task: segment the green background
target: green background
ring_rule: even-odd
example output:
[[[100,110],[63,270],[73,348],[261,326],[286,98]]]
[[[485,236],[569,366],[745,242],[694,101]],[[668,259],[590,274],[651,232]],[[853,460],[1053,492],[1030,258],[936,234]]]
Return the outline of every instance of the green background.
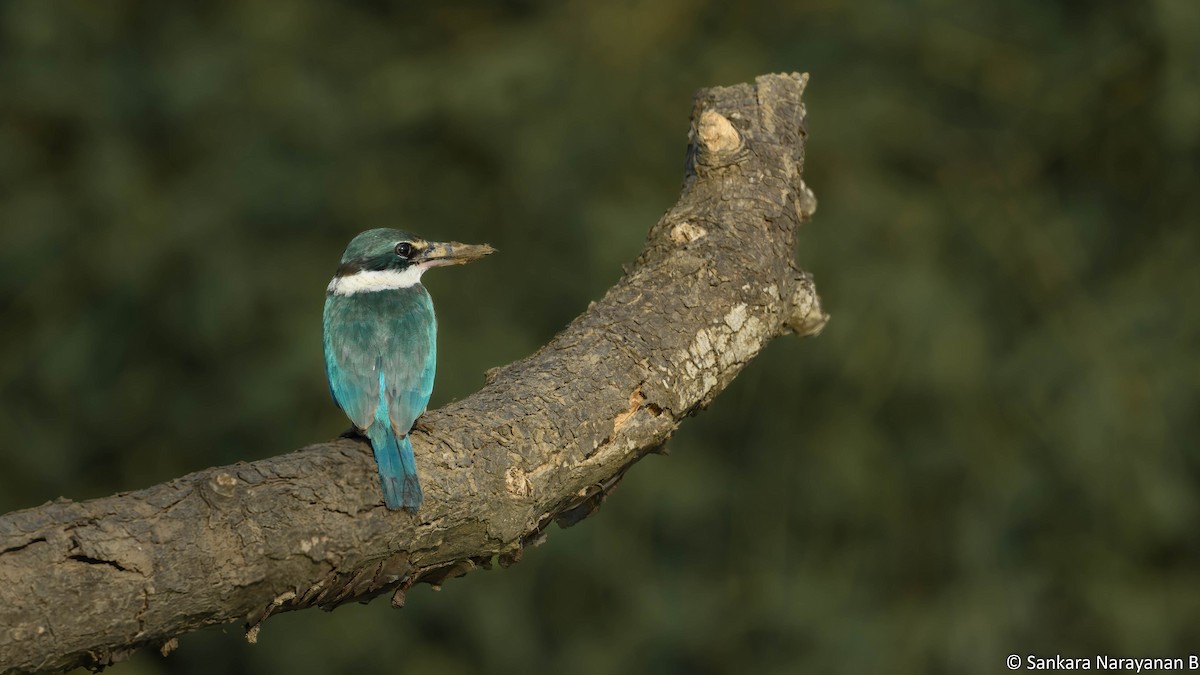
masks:
[[[436,405],[470,394],[486,369],[530,354],[616,281],[680,186],[691,93],[775,71],[810,71],[807,179],[821,206],[798,238],[799,262],[814,274],[832,320],[820,338],[776,340],[707,411],[682,426],[667,456],[639,463],[597,515],[528,552],[518,565],[411,592],[406,610],[375,604],[273,617],[251,647],[235,625],[187,635],[168,659],[145,651],[112,673],[579,673],[1002,672],[1007,654],[1181,656],[1199,649],[1199,422],[1200,4],[1190,0],[1103,3],[1022,1],[580,2],[319,3],[236,0],[191,4],[6,0],[0,17],[0,511],[139,488],[200,468],[275,455],[337,435],[347,424],[326,393],[319,336],[324,287],[347,240],[364,228],[398,225],[430,237],[489,242],[501,250],[482,264],[428,275],[442,326]]]

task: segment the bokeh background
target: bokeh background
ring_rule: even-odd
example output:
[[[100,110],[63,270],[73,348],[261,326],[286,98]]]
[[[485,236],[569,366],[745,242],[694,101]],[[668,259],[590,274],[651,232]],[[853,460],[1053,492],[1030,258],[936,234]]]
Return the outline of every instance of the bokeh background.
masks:
[[[1199,308],[1200,4],[1187,0],[1114,3],[893,1],[375,2],[224,0],[205,3],[5,1],[0,8],[0,511],[136,489],[208,466],[271,456],[331,437],[346,427],[323,382],[319,326],[324,287],[351,235],[373,226],[402,226],[428,236],[490,242],[502,251],[478,266],[429,275],[442,326],[436,405],[472,392],[486,369],[528,355],[601,294],[639,252],[646,230],[678,196],[692,92],[774,71],[810,71],[808,171],[821,208],[799,236],[798,260],[814,274],[833,320],[817,340],[777,339],[705,413],[684,424],[666,456],[639,463],[597,515],[528,552],[519,565],[412,592],[402,612],[383,603],[278,616],[249,647],[235,625],[184,636],[175,655],[141,654],[112,673],[590,673],[1001,672],[1007,654],[1173,656],[1196,652],[1200,610]]]

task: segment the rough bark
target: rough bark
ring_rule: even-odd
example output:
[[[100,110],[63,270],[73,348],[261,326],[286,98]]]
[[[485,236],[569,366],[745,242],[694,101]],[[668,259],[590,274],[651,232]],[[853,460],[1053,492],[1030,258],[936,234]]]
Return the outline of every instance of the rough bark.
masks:
[[[815,200],[801,179],[806,131],[802,97],[807,75],[759,76],[755,84],[703,90],[695,98],[684,186],[678,202],[650,230],[644,251],[617,284],[536,354],[488,374],[484,387],[472,396],[425,415],[412,435],[426,500],[418,516],[384,510],[369,447],[360,439],[342,438],[275,458],[208,469],[147,489],[79,503],[63,499],[0,517],[0,671],[103,667],[146,645],[171,650],[177,635],[211,624],[244,621],[251,641],[271,613],[316,606],[327,608],[393,591],[393,604],[403,605],[404,590],[421,581],[435,585],[497,560],[505,566],[518,559],[523,548],[542,539],[550,524],[571,525],[595,510],[624,471],[643,456],[662,447],[683,418],[706,406],[772,338],[787,333],[816,334],[826,320],[811,280],[794,264],[795,231],[814,212]]]

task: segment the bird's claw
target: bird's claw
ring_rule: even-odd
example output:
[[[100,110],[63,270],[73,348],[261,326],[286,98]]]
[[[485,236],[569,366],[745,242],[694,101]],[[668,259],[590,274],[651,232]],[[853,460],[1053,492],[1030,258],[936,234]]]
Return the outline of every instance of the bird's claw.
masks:
[[[354,439],[358,440],[367,438],[364,431],[353,426],[344,431],[338,436],[341,438]]]

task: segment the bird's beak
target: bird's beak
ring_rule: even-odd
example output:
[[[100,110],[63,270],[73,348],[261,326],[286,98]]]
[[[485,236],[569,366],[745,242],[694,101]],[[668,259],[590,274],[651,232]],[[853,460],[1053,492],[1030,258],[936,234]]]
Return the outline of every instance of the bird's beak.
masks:
[[[493,248],[488,244],[475,245],[456,242],[429,242],[420,254],[419,262],[431,266],[440,266],[464,264],[480,259],[494,252]]]

